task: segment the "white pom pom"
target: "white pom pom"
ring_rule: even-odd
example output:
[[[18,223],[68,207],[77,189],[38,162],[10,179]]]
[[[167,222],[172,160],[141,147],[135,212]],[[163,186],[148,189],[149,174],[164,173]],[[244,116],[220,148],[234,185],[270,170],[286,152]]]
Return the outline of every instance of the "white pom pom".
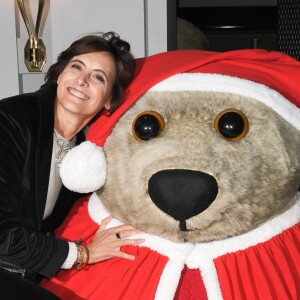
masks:
[[[65,156],[61,164],[60,169],[60,174],[63,184],[70,190],[81,193],[87,193],[95,191],[99,189],[104,184],[106,177],[106,160],[104,152],[102,148],[91,142],[87,141],[75,147]]]

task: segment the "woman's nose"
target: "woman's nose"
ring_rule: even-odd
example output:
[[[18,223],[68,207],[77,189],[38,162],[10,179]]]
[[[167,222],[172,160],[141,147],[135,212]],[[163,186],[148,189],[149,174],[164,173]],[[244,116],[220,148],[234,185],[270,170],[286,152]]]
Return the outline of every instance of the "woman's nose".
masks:
[[[76,78],[76,83],[80,86],[87,86],[88,84],[88,79],[87,75],[83,74],[79,76]]]

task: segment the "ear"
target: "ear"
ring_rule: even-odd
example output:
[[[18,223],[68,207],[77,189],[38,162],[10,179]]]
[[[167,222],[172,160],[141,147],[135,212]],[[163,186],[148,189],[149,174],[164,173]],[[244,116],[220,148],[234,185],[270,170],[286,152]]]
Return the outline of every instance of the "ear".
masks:
[[[61,74],[60,74],[57,79],[57,84],[61,83],[60,82],[60,80]]]
[[[104,106],[106,110],[109,110],[111,106],[110,103],[110,101],[108,101]]]

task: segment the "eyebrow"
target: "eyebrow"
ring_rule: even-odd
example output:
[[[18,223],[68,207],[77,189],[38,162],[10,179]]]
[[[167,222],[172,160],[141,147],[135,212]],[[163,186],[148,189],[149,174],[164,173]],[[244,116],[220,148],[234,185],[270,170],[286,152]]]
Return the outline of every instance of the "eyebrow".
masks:
[[[108,80],[108,77],[105,71],[101,69],[93,69],[94,71],[99,72],[105,76],[106,80]],[[77,62],[83,65],[84,66],[86,66],[83,61],[82,61],[78,59],[74,59],[70,61],[70,63]]]

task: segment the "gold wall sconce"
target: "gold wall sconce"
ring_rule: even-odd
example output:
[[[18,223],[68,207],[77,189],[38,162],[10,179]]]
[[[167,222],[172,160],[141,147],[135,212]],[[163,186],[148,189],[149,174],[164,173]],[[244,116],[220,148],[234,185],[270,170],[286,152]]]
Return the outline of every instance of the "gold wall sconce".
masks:
[[[29,21],[24,4],[24,0],[16,0],[23,19],[28,33],[29,38],[25,46],[24,51],[24,60],[26,65],[29,72],[41,72],[46,62],[46,48],[41,38],[39,38],[39,34],[41,22],[44,10],[44,6],[45,2],[44,0],[39,0],[39,3],[37,16],[35,29],[33,29]]]

